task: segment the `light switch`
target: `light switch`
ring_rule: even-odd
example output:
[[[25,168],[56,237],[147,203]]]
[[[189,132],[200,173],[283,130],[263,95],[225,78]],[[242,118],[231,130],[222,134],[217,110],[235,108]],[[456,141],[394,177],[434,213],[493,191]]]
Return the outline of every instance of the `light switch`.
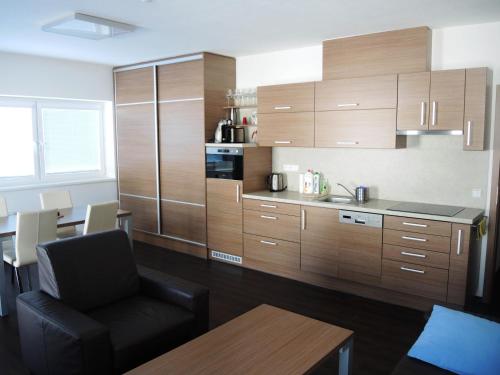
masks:
[[[283,166],[283,170],[287,172],[297,172],[299,169],[299,165],[289,164],[284,164]]]
[[[473,189],[472,190],[472,197],[475,198],[480,198],[482,192],[480,188],[475,188]]]

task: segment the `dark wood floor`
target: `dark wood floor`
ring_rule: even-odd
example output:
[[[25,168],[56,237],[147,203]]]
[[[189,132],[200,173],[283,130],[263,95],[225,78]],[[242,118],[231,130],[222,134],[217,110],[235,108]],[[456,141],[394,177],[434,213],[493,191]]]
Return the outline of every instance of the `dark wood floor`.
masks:
[[[204,260],[136,242],[135,251],[138,264],[152,268],[205,285],[210,289],[210,326],[213,328],[263,303],[269,304],[350,329],[355,332],[354,359],[354,374],[389,374],[403,355],[417,338],[425,323],[425,313],[410,309],[371,300],[308,285],[298,282],[218,262]],[[0,374],[28,374],[21,361],[14,302],[16,292],[7,280],[9,305],[12,314],[0,320]],[[331,373],[335,366],[334,358],[319,370],[320,373]],[[32,269],[33,278],[37,280],[36,269]],[[10,277],[10,270],[6,268],[6,275]]]

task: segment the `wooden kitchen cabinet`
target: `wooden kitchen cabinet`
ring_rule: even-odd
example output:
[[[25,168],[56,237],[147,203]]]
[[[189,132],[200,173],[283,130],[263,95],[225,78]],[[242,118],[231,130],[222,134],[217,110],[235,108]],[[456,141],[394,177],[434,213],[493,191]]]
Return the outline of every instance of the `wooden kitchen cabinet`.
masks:
[[[212,250],[220,251],[226,253],[239,256],[243,256],[243,219],[242,200],[241,196],[242,192],[242,182],[237,180],[217,179],[207,178],[207,233],[208,247]]]
[[[315,137],[315,147],[322,147],[372,148],[395,148],[404,147],[406,143],[405,137],[396,135],[396,109],[379,109],[377,110],[324,111],[326,112],[316,112]]]
[[[430,98],[429,123],[429,130],[433,131],[452,130],[463,131],[464,110],[465,90],[465,69],[452,70],[431,71]]]
[[[400,74],[398,80],[398,97],[397,120],[397,130],[420,130],[424,131],[428,130],[429,99],[431,72],[422,72],[417,73]]]
[[[397,75],[390,75],[356,78],[333,80],[316,82],[315,103],[315,111],[348,110],[380,109],[387,108],[396,108],[397,104]]]
[[[448,287],[447,302],[463,306],[465,302],[467,291],[467,280],[471,240],[471,226],[462,224],[452,224],[452,230],[451,245],[449,269]]]
[[[338,264],[339,260],[338,241],[339,213],[337,209],[321,208],[317,207],[301,206],[301,270],[325,275],[335,277],[338,275]]]
[[[258,114],[265,113],[302,112],[314,112],[314,93],[315,87],[313,82],[309,82],[307,83],[288,84],[268,86],[261,86],[257,88],[258,104]]]
[[[259,114],[259,127],[258,140],[259,146],[282,147],[314,147],[314,112],[299,112],[297,113],[285,113]]]
[[[464,132],[464,137],[463,150],[484,150],[485,146],[485,129],[486,107],[486,103],[488,72],[488,68],[474,68],[470,69],[466,69],[465,96]]]

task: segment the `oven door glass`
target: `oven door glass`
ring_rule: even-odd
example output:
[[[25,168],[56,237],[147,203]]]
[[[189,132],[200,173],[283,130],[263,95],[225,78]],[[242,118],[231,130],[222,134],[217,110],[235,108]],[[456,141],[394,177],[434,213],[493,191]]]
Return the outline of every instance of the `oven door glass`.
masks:
[[[210,154],[206,154],[206,178],[217,178],[224,179],[243,180],[243,156],[241,155]]]

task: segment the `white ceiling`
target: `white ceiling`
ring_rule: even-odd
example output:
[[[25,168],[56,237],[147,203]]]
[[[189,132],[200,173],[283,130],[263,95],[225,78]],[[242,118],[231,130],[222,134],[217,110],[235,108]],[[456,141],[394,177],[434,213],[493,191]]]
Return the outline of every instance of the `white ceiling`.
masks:
[[[500,0],[153,0],[149,3],[138,0],[0,0],[0,50],[119,65],[201,51],[209,51],[233,56],[237,56],[319,44],[322,40],[351,35],[425,25],[435,28],[450,26],[500,21]],[[48,33],[41,31],[41,25],[70,14],[75,11],[133,24],[141,27],[136,32],[110,39],[95,41]]]

